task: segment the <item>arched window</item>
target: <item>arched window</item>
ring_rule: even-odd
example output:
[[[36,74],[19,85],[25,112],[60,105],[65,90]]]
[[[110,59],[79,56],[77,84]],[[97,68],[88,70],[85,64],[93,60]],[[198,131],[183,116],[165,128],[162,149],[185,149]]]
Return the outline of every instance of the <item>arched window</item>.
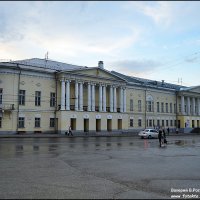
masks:
[[[149,94],[146,98],[146,111],[149,112],[154,112],[154,101],[152,96],[150,95]]]

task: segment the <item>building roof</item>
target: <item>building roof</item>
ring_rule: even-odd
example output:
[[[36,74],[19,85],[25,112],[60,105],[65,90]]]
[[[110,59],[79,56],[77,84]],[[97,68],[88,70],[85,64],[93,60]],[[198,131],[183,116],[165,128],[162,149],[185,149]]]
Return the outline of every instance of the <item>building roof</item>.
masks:
[[[173,84],[165,82],[147,79],[141,78],[130,76],[125,75],[115,71],[111,71],[111,73],[115,74],[121,77],[127,81],[128,83],[133,84],[138,84],[143,86],[156,87],[160,87],[168,89],[173,89],[179,91],[181,89],[187,89],[187,87],[185,86]]]
[[[69,64],[64,63],[47,59],[32,58],[32,59],[19,60],[13,61],[8,62],[10,63],[14,63],[23,65],[28,66],[40,68],[55,70],[61,71],[64,70],[75,70],[84,68],[88,68],[84,66],[81,66]]]

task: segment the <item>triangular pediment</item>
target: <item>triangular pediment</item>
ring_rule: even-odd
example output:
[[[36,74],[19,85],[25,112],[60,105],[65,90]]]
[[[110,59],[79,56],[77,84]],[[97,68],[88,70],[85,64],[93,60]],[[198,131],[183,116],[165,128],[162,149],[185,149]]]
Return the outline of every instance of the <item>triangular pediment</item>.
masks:
[[[181,91],[185,92],[189,92],[196,93],[200,94],[200,86],[192,86],[194,87],[182,88]]]
[[[87,76],[95,77],[96,78],[100,78],[111,79],[117,81],[126,81],[120,77],[116,76],[118,75],[113,74],[110,72],[104,69],[103,69],[96,67],[94,68],[90,68],[78,70],[74,70],[70,73],[77,74],[79,74]]]
[[[200,86],[196,86],[196,87],[190,89],[189,91],[197,93],[200,93]]]

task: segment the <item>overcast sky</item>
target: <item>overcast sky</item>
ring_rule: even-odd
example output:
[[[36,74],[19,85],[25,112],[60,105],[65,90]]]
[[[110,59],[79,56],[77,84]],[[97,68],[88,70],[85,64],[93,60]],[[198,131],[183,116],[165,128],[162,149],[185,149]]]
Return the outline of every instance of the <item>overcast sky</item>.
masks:
[[[108,70],[114,70],[128,75],[141,77],[159,81],[164,80],[171,83],[180,84],[188,86],[200,85],[200,2],[196,1],[154,1],[143,1],[87,1],[27,1],[22,2],[16,1],[4,2],[0,1],[0,59],[9,59],[13,60],[33,58],[44,58],[47,51],[49,52],[49,59],[66,63],[91,67],[97,66],[99,60],[104,61],[104,67]]]

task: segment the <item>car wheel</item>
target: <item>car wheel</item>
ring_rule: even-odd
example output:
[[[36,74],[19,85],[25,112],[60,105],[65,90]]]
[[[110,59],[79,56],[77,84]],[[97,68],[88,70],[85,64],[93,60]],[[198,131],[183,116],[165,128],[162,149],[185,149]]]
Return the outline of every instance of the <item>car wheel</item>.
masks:
[[[141,140],[142,139],[145,137],[141,136]]]

